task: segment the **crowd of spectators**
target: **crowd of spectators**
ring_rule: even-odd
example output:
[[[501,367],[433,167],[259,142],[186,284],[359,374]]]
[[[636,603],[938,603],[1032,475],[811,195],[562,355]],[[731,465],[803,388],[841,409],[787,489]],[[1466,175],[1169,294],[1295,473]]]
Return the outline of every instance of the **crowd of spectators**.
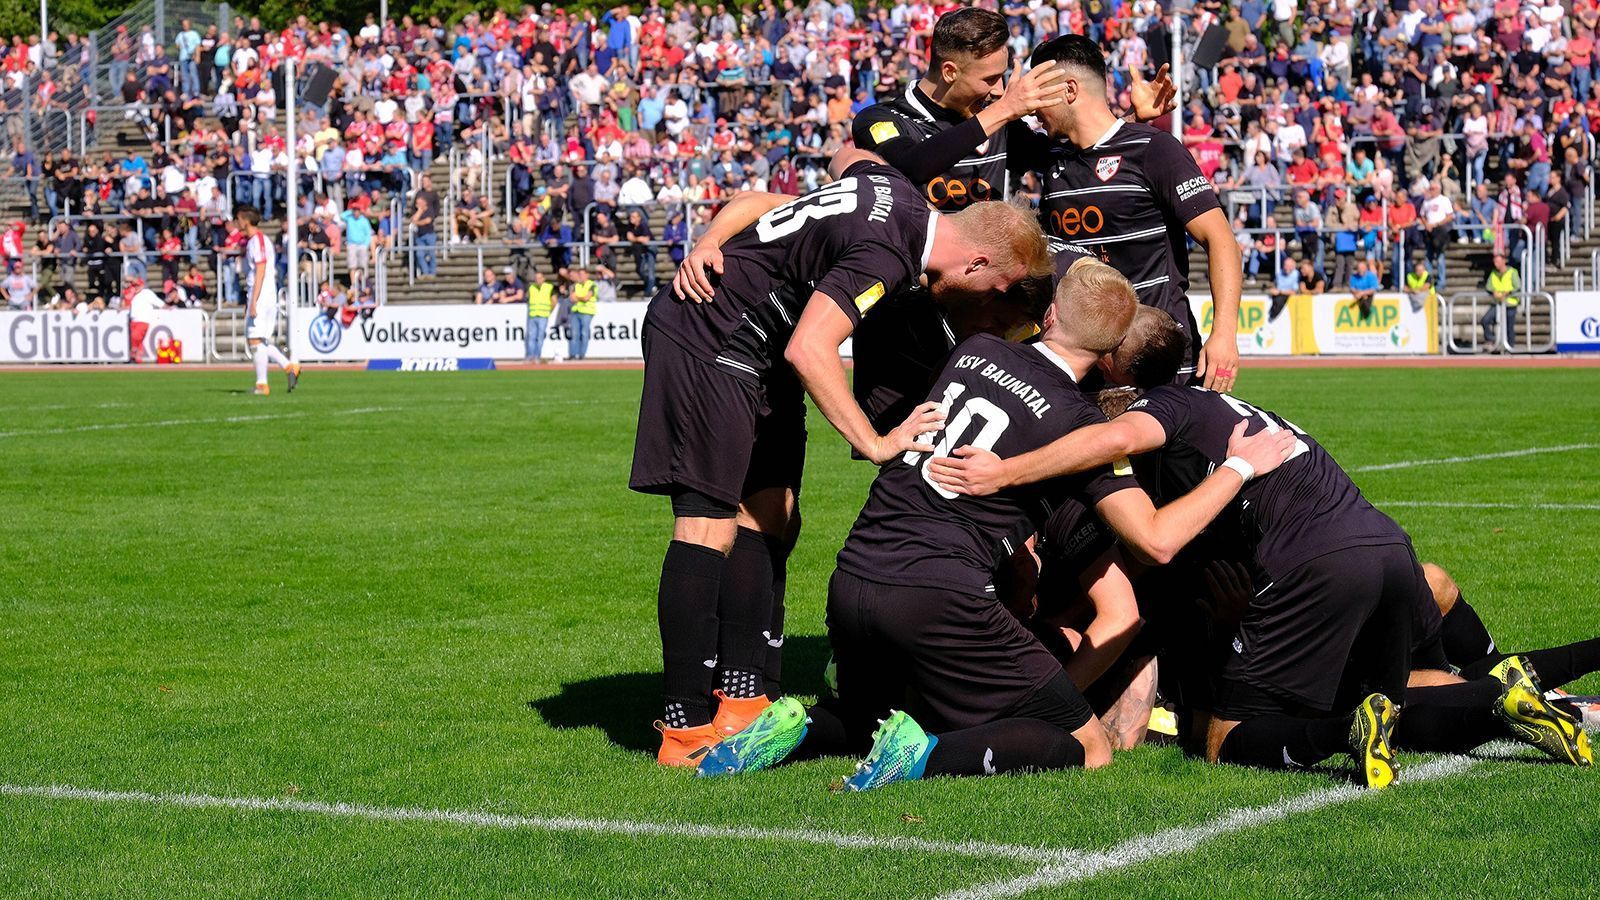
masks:
[[[89,305],[116,303],[129,277],[163,284],[168,302],[241,302],[240,247],[232,207],[248,202],[282,223],[290,158],[297,160],[301,244],[326,306],[346,316],[371,312],[375,269],[388,249],[405,247],[420,279],[435,277],[440,242],[506,242],[517,246],[515,278],[528,284],[540,249],[568,295],[580,261],[604,298],[615,295],[620,260],[649,292],[663,251],[674,259],[724,196],[746,189],[801,193],[823,180],[825,159],[848,145],[854,114],[919,79],[932,24],[948,7],[923,1],[760,0],[750,6],[649,2],[579,12],[549,4],[461,17],[345,23],[299,19],[271,28],[254,18],[201,27],[185,21],[160,41],[148,27],[97,45],[79,35],[16,38],[0,60],[13,183],[21,186],[31,222],[13,222],[0,253],[38,272],[43,299]],[[1593,59],[1600,0],[1238,0],[1176,0],[1186,46],[1215,25],[1226,37],[1220,64],[1187,71],[1181,137],[1222,194],[1244,245],[1247,273],[1280,286],[1290,281],[1274,261],[1282,254],[1300,284],[1347,290],[1371,282],[1402,289],[1417,257],[1435,289],[1445,287],[1444,253],[1454,241],[1480,241],[1519,260],[1528,229],[1570,229],[1588,201],[1600,104]],[[1104,44],[1119,94],[1131,67],[1151,72],[1167,59],[1176,18],[1165,0],[999,0],[1017,54],[1064,30],[1085,33]],[[86,122],[132,121],[143,140],[108,153],[34,152],[21,121],[93,105]],[[286,58],[334,73],[327,102],[300,101],[293,155],[275,71]],[[433,161],[448,158],[448,184],[435,184]]]

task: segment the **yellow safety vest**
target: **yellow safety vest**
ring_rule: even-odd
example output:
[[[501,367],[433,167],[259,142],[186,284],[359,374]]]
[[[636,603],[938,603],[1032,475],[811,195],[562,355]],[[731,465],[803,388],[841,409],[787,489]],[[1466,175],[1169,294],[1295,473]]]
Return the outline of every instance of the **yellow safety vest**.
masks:
[[[1408,291],[1415,292],[1420,291],[1429,284],[1432,276],[1428,273],[1424,273],[1420,276],[1415,273],[1408,273],[1406,276],[1406,282]]]
[[[574,284],[572,291],[572,312],[576,314],[591,315],[597,314],[597,287],[594,281],[587,280]]]
[[[549,318],[553,309],[553,297],[554,285],[549,283],[541,284],[529,284],[527,296],[529,318]]]
[[[1488,277],[1489,288],[1492,293],[1504,293],[1509,294],[1505,302],[1509,306],[1517,306],[1521,302],[1518,297],[1510,293],[1514,287],[1514,279],[1517,272],[1516,268],[1508,267],[1504,273],[1491,271]]]

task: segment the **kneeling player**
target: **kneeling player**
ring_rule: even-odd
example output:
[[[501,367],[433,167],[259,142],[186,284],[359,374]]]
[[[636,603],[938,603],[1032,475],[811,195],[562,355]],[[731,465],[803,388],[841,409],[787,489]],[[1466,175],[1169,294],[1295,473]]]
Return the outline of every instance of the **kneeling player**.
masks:
[[[1065,480],[979,499],[959,497],[934,485],[925,471],[931,452],[908,452],[882,469],[840,556],[829,588],[828,625],[837,665],[838,701],[806,711],[790,697],[776,702],[745,730],[713,749],[699,769],[704,775],[763,769],[792,755],[860,750],[873,737],[866,759],[844,784],[858,791],[928,775],[979,775],[1018,770],[1104,765],[1111,757],[1105,731],[1054,657],[997,600],[991,578],[1006,538],[1032,517],[1035,527],[1059,497],[1080,497],[1115,522],[1137,552],[1164,559],[1194,536],[1238,491],[1244,481],[1233,467],[1221,470],[1190,494],[1157,511],[1130,478],[1104,465]],[[944,368],[933,396],[947,409],[948,424],[931,438],[940,454],[963,440],[1007,454],[1024,452],[1103,418],[1076,384],[1120,340],[1138,302],[1128,281],[1105,265],[1090,261],[1075,268],[1058,286],[1042,342],[1023,346],[984,333],[963,341]],[[1240,468],[1267,471],[1279,464],[1292,444],[1284,436],[1264,435],[1234,442]],[[901,707],[909,696],[932,734]]]

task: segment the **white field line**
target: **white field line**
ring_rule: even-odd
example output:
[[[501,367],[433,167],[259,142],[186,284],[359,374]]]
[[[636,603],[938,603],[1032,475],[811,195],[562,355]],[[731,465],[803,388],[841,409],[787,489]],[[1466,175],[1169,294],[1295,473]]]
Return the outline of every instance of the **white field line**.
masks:
[[[836,847],[840,849],[908,852],[1007,860],[1034,864],[1066,858],[1072,851],[974,841],[942,841],[893,836],[885,837],[794,828],[764,828],[565,817],[530,816],[414,807],[386,807],[349,803],[279,798],[214,796],[205,794],[96,790],[63,785],[39,786],[0,784],[0,796],[195,809],[218,809],[255,812],[285,812],[370,821],[440,823],[472,828],[614,835],[771,841]]]
[[[1466,502],[1444,501],[1389,501],[1373,504],[1381,509],[1391,507],[1408,508],[1483,509],[1559,511],[1600,511],[1600,503],[1558,503],[1536,502],[1521,503],[1507,502]]]
[[[173,419],[136,422],[94,424],[44,429],[34,429],[0,432],[0,439],[16,437],[58,435],[63,434],[148,428],[156,428],[208,424],[233,423],[288,419],[306,417],[311,413],[300,411],[294,412],[183,419]],[[358,415],[396,410],[400,407],[386,407],[378,406],[335,411],[326,414],[331,416]]]
[[[1395,470],[1427,466],[1473,462],[1555,453],[1585,450],[1600,448],[1600,443],[1578,443],[1572,444],[1530,448],[1474,455],[1402,461],[1353,467],[1347,470],[1354,473]]]
[[[1268,805],[1231,810],[1197,826],[1178,827],[1134,838],[1105,851],[1093,852],[1080,851],[1059,862],[1049,863],[1029,875],[981,884],[943,895],[942,900],[982,900],[1000,897],[1012,897],[1036,890],[1059,887],[1157,859],[1185,854],[1214,839],[1282,821],[1293,816],[1334,806],[1376,794],[1362,786],[1344,785],[1284,799]],[[1445,778],[1465,772],[1478,762],[1465,756],[1448,756],[1401,771],[1398,783],[1389,790],[1405,790],[1406,785]]]

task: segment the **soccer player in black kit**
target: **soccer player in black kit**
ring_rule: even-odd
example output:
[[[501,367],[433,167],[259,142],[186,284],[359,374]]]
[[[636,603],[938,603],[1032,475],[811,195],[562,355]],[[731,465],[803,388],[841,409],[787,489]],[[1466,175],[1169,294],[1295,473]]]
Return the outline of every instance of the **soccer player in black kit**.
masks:
[[[859,453],[880,463],[917,446],[916,434],[934,429],[941,420],[931,404],[883,436],[873,429],[852,397],[838,347],[883,296],[925,276],[931,296],[978,303],[1051,269],[1044,239],[1031,215],[1002,203],[976,204],[951,217],[930,210],[915,186],[871,155],[854,151],[860,158],[833,184],[770,209],[724,245],[714,301],[702,303],[681,299],[668,286],[651,301],[644,328],[645,376],[630,488],[670,496],[676,522],[663,566],[658,605],[663,645],[665,696],[660,763],[691,766],[722,735],[736,732],[764,706],[774,591],[798,523],[797,499],[804,453],[805,393]]]
[[[1241,258],[1236,239],[1212,187],[1186,149],[1172,135],[1150,126],[1117,118],[1107,106],[1105,56],[1089,38],[1068,34],[1042,44],[1031,55],[1035,67],[1051,62],[1067,76],[1063,102],[1040,108],[1039,116],[1053,141],[1012,147],[1013,163],[1042,173],[1041,223],[1055,246],[1068,242],[1094,252],[1132,281],[1142,304],[1165,310],[1184,329],[1189,349],[1174,383],[1200,382],[1219,391],[1231,391],[1238,368],[1237,325],[1242,276]],[[1188,257],[1185,233],[1207,250],[1209,282],[1215,310],[1213,331],[1202,348],[1188,300]]]
[[[1248,557],[1257,591],[1238,623],[1230,652],[1221,663],[1205,753],[1210,760],[1271,768],[1303,768],[1348,750],[1362,766],[1369,787],[1384,788],[1395,779],[1394,748],[1465,751],[1506,731],[1568,762],[1586,766],[1593,757],[1578,724],[1546,703],[1520,657],[1475,683],[1438,684],[1414,691],[1424,700],[1409,710],[1404,739],[1395,734],[1397,704],[1405,701],[1416,649],[1438,640],[1440,614],[1405,530],[1367,501],[1340,466],[1315,440],[1287,420],[1224,393],[1168,384],[1184,353],[1185,336],[1168,315],[1143,310],[1122,345],[1102,362],[1109,380],[1146,391],[1108,425],[1079,431],[1041,450],[1004,459],[974,444],[930,464],[930,478],[949,492],[980,496],[1062,476],[1115,459],[1158,452],[1156,496],[1177,497],[1219,467],[1231,465],[1225,446],[1237,427],[1294,436],[1293,456],[1272,477],[1253,482],[1213,526],[1213,539],[1232,542]]]
[[[1063,100],[1064,72],[1051,63],[1041,64],[1024,73],[1008,49],[1009,30],[1005,17],[991,10],[971,7],[952,10],[938,19],[930,39],[928,65],[923,77],[900,93],[861,110],[852,123],[854,145],[878,154],[923,189],[930,204],[943,211],[954,211],[974,202],[1005,197],[1009,180],[1022,172],[1009,148],[1045,142],[1021,120]],[[864,322],[854,337],[857,354],[854,382],[855,396],[874,424],[883,429],[902,420],[924,395],[957,341],[978,331],[955,310],[943,310],[911,291],[887,297],[875,316]],[[1133,97],[1137,115],[1153,119],[1167,110],[1174,90],[1164,70],[1147,83],[1134,71]],[[1023,161],[1040,154],[1036,151],[1019,154]]]
[[[806,712],[794,698],[783,698],[706,756],[699,772],[716,775],[766,768],[797,752],[809,755],[872,747],[845,786],[855,791],[932,775],[979,775],[1016,770],[1105,765],[1111,757],[1106,733],[1055,658],[999,603],[991,581],[1004,538],[1027,520],[1041,521],[1055,500],[1076,496],[1101,511],[1137,552],[1163,560],[1189,540],[1231,500],[1243,484],[1238,468],[1225,470],[1158,512],[1130,478],[1104,465],[1058,481],[982,498],[962,498],[933,484],[925,470],[930,458],[958,444],[975,444],[1005,454],[1022,453],[1104,418],[1077,385],[1101,354],[1117,346],[1138,304],[1129,283],[1110,268],[1089,259],[1069,272],[1057,288],[1040,343],[1020,344],[982,333],[959,344],[929,396],[948,412],[944,426],[928,437],[934,451],[910,450],[883,467],[840,555],[829,587],[828,626],[837,666],[838,700]],[[1282,462],[1290,442],[1278,436],[1258,435],[1255,441],[1234,441],[1234,452],[1249,455],[1264,472]],[[904,711],[908,695],[917,713]]]

